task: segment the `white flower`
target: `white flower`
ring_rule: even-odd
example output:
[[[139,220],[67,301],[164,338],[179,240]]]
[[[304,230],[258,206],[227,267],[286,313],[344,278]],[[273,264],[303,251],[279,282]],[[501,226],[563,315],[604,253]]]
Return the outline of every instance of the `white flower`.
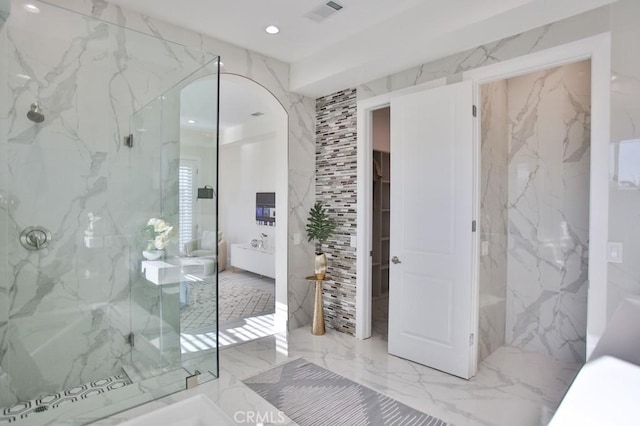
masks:
[[[164,220],[160,219],[158,219],[153,226],[154,226],[154,231],[157,233],[164,233],[169,227],[169,226]]]
[[[154,244],[155,248],[159,250],[163,250],[165,248],[167,241],[167,240],[163,235],[159,235],[155,237]]]
[[[151,236],[150,234],[151,240],[149,240],[148,249],[164,250],[169,242],[173,228],[167,222],[162,219],[158,218],[151,218],[147,223],[148,227],[154,228]]]

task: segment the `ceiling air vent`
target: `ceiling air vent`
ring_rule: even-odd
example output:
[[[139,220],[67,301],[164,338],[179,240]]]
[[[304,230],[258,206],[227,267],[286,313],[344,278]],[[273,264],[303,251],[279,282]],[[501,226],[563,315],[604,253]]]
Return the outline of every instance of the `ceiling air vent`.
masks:
[[[334,14],[344,8],[339,3],[332,1],[328,2],[323,4],[305,15],[309,19],[316,22],[321,22]]]
[[[254,117],[258,117],[264,115],[264,113],[258,111],[250,114],[250,115]]]

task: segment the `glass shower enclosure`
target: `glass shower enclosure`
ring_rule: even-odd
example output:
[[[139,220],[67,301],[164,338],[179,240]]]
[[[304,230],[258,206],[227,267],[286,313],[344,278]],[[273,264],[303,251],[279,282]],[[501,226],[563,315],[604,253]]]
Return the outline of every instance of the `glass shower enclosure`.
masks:
[[[202,231],[217,233],[217,199],[200,204],[195,217],[197,182],[185,186],[179,171],[185,124],[182,89],[202,79],[218,81],[218,56],[199,51],[38,1],[0,1],[0,408],[0,420],[28,424],[84,424],[186,388],[188,376],[200,382],[217,377],[217,274],[214,256],[190,259],[179,242],[199,238]],[[210,146],[202,163],[217,172],[218,84],[212,84],[206,94],[208,129],[198,142]],[[194,285],[207,290],[205,304],[209,321],[185,334],[182,324],[185,311],[204,301],[191,297]],[[198,226],[183,227],[184,217]],[[217,181],[207,183],[217,193]]]

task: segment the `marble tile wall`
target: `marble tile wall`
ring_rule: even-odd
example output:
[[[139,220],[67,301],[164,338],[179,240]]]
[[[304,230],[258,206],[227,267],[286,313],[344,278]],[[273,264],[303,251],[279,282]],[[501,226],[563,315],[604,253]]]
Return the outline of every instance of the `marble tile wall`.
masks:
[[[2,60],[0,64],[0,342],[5,341],[7,328],[8,314],[8,288],[6,284],[9,276],[8,259],[8,247],[6,243],[8,234],[8,210],[10,202],[7,190],[7,169],[8,165],[6,161],[7,155],[7,144],[2,142],[5,137],[9,107],[8,96],[8,86],[7,82],[6,61]],[[7,35],[5,23],[8,17],[9,5],[4,2],[0,2],[0,52],[5,52],[7,44]],[[9,377],[2,367],[2,363],[0,361],[0,406],[5,401],[11,401],[9,390]],[[7,349],[0,345],[0,359],[4,358]]]
[[[220,72],[241,75],[257,82],[269,90],[280,102],[288,113],[289,135],[288,156],[289,160],[288,227],[288,238],[289,244],[287,264],[288,274],[288,329],[294,329],[311,323],[314,292],[304,279],[313,263],[313,246],[304,239],[301,245],[293,245],[295,234],[305,235],[306,218],[309,210],[315,202],[314,184],[315,180],[315,100],[310,98],[289,92],[289,65],[282,62],[219,40],[163,22],[111,4],[103,0],[49,0],[47,2],[113,23],[145,34],[149,34],[193,48],[197,52],[213,52],[220,56],[224,65]]]
[[[611,98],[611,134],[612,150],[620,143],[637,143],[640,139],[640,44],[636,42],[640,37],[640,2],[633,0],[620,0],[612,5],[612,72],[616,79],[612,81]],[[612,181],[610,188],[609,213],[609,241],[623,242],[624,252],[623,263],[610,263],[608,270],[607,314],[610,319],[619,304],[625,297],[640,295],[640,255],[640,188],[625,188]],[[640,162],[636,162],[631,173],[640,176]],[[615,168],[611,170],[612,177],[616,172]]]
[[[505,343],[507,272],[507,213],[508,191],[508,151],[509,147],[507,103],[507,82],[502,80],[481,86],[481,190],[480,235],[481,243],[487,246],[488,252],[480,256],[480,301],[478,343],[479,363]]]
[[[0,263],[0,293],[6,300],[0,312],[0,368],[0,405],[5,405],[107,376],[130,358],[130,348],[123,339],[131,331],[129,274],[137,270],[139,252],[128,250],[149,216],[131,210],[129,193],[142,193],[147,206],[155,206],[154,214],[160,214],[161,193],[152,191],[129,173],[132,166],[141,169],[141,157],[121,146],[122,137],[129,132],[129,119],[134,112],[215,57],[41,3],[39,15],[26,13],[19,2],[13,2],[10,16],[0,31],[2,66],[0,70],[3,95],[0,128],[0,159],[0,234],[2,245]],[[39,252],[28,252],[18,242],[18,234],[28,225],[43,225],[51,230],[54,240],[48,248]],[[37,100],[42,103],[46,120],[39,125],[25,118],[30,105]]]
[[[612,71],[617,77],[611,87],[611,141],[614,145],[623,141],[640,139],[640,46],[636,42],[640,37],[640,29],[637,24],[640,19],[640,3],[636,0],[619,0],[613,4],[510,37],[381,78],[358,86],[358,99],[363,99],[448,76],[453,76],[467,70],[517,57],[606,32],[612,32]],[[609,263],[607,279],[607,316],[611,316],[622,299],[631,296],[640,296],[640,262],[632,261],[640,257],[640,227],[636,225],[640,220],[640,191],[623,190],[612,181],[608,206],[602,206],[609,209],[609,240],[623,242],[625,259],[624,263]]]
[[[529,351],[545,353],[557,359],[570,362],[581,362],[585,361],[588,275],[589,195],[591,111],[591,85],[590,60],[506,80],[509,126],[507,298],[506,343]]]
[[[513,58],[605,32],[612,32],[612,72],[618,77],[611,85],[611,141],[614,145],[622,141],[640,139],[640,48],[636,42],[640,37],[640,28],[636,25],[640,17],[640,3],[635,0],[619,0],[613,4],[511,37],[416,67],[358,86],[358,100],[447,76],[453,76],[463,71]],[[624,263],[609,263],[607,279],[607,316],[611,316],[622,298],[640,295],[640,263],[632,261],[640,256],[640,227],[636,226],[640,218],[640,192],[619,189],[612,181],[609,204],[601,207],[609,209],[609,240],[623,242],[625,259]]]
[[[96,102],[98,95],[88,94],[91,104],[85,102],[79,110],[85,113],[81,120],[72,115],[65,121],[59,120],[64,130],[83,134],[82,141],[95,141],[100,133],[100,149],[85,158],[91,158],[91,166],[87,172],[103,176],[129,176],[129,164],[137,158],[121,146],[121,139],[128,132],[131,113],[139,109],[168,87],[186,76],[184,72],[192,64],[204,63],[211,56],[203,51],[221,53],[225,64],[222,71],[247,76],[263,85],[275,95],[287,110],[289,117],[289,215],[288,292],[289,329],[310,324],[313,307],[313,293],[304,278],[313,259],[313,247],[307,243],[293,247],[293,234],[304,234],[307,213],[314,201],[315,146],[314,141],[314,100],[288,92],[289,65],[252,52],[112,5],[101,0],[53,1],[47,3],[76,11],[103,21],[75,20],[66,15],[35,25],[42,39],[49,42],[44,53],[28,49],[44,48],[45,43],[23,43],[12,50],[7,47],[13,37],[7,38],[9,23],[1,28],[0,39],[2,52],[27,52],[26,58],[35,62],[57,61],[65,52],[65,44],[74,43],[75,50],[65,57],[69,62],[60,61],[62,65],[70,65],[68,74],[41,74],[38,80],[15,83],[19,88],[11,89],[8,84],[2,84],[2,91],[11,90],[9,96],[2,96],[2,118],[0,131],[8,128],[7,112],[16,104],[15,110],[24,112],[46,78],[72,83],[75,70],[86,63],[93,64],[101,60],[111,67],[108,72],[96,73],[91,82],[91,89],[109,88],[112,101]],[[102,367],[112,366],[128,358],[120,325],[129,323],[128,301],[130,258],[125,242],[126,236],[139,231],[140,223],[129,214],[127,202],[121,195],[130,189],[128,179],[107,181],[104,205],[110,206],[108,210],[95,210],[101,218],[93,230],[102,237],[108,236],[114,253],[91,257],[92,266],[111,273],[89,275],[97,290],[85,285],[78,285],[82,292],[102,294],[113,302],[99,310],[94,303],[80,323],[91,330],[110,330],[97,336],[86,330],[94,348],[113,346],[111,357],[103,354],[100,362],[91,363]],[[73,30],[85,29],[92,21],[98,27],[106,22],[119,24],[109,35],[85,40],[81,37],[73,38]],[[86,211],[77,215],[74,210],[66,217],[78,231],[67,234],[79,236],[91,225]],[[163,40],[151,48],[132,39],[152,35],[193,47],[186,50]],[[68,268],[66,260],[74,259],[72,250],[51,259],[59,267]],[[83,56],[78,51],[99,44],[106,51]],[[37,283],[39,264],[29,265],[33,273],[20,278]],[[70,363],[76,363],[79,370],[90,371],[80,362],[86,359],[68,357]],[[16,12],[11,15],[19,31],[25,20],[17,21],[19,7],[13,7]],[[145,65],[154,62],[155,68],[151,75],[144,75]],[[0,187],[5,205],[11,201],[5,188]],[[12,268],[6,282],[11,287],[15,281]],[[111,114],[115,124],[104,124],[110,120],[100,119]],[[7,232],[15,233],[20,226],[14,223]],[[0,76],[5,83],[9,74],[3,69]],[[27,140],[32,136],[26,128],[22,140]],[[75,205],[82,208],[85,199],[80,197]],[[78,344],[87,348],[88,344],[73,341],[65,344]],[[9,293],[9,288],[2,287],[0,295]],[[113,55],[108,57],[106,48],[113,48]],[[8,210],[0,208],[0,231],[3,212]],[[0,151],[9,147],[4,142],[0,144]],[[16,92],[24,96],[15,103]],[[153,59],[154,53],[160,53],[162,59]],[[24,57],[15,55],[17,64]],[[73,192],[71,187],[66,188],[70,197]],[[82,373],[68,374],[70,379]],[[82,335],[81,329],[70,334]],[[63,199],[55,204],[64,207]],[[56,42],[61,46],[54,48],[50,46]],[[0,337],[7,331],[0,328]],[[22,123],[24,116],[16,114]],[[42,293],[49,287],[38,288]],[[0,181],[0,186],[5,185],[7,180]],[[0,267],[7,258],[0,259]]]
[[[503,39],[455,54],[390,75],[358,86],[358,99],[360,100],[438,79],[438,78],[455,76],[463,72],[543,50],[609,31],[611,27],[611,6],[606,6]]]
[[[356,191],[357,171],[356,89],[348,89],[317,99],[316,104],[316,199],[323,202],[330,213],[335,218],[339,225],[335,236],[328,241],[326,249],[328,260],[328,272],[334,281],[325,283],[324,301],[326,323],[328,327],[350,334],[355,335],[356,260],[356,249],[350,246],[350,238],[356,235],[356,213],[357,195]]]

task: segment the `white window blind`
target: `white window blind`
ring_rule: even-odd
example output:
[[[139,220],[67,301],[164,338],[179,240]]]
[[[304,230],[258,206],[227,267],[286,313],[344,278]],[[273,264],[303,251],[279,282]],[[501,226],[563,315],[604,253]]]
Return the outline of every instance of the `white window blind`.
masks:
[[[195,161],[181,160],[179,168],[179,241],[180,252],[184,250],[184,244],[194,239],[195,230],[196,226],[195,221],[195,196],[196,182],[197,166]]]

